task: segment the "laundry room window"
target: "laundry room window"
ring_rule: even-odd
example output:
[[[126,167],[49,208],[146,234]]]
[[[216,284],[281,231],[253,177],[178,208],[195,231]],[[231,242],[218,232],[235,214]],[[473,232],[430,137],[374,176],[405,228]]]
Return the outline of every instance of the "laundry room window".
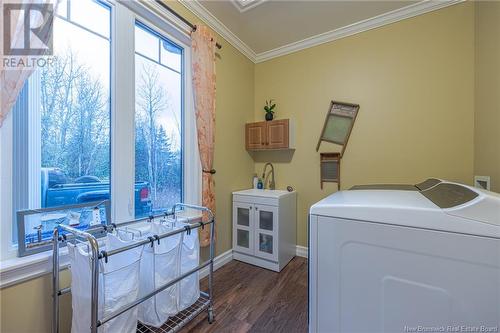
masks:
[[[135,88],[136,93],[135,106],[135,182],[147,182],[150,186],[151,211],[155,213],[170,209],[176,203],[182,201],[183,179],[183,141],[182,137],[183,125],[183,49],[147,25],[137,22],[135,28]],[[136,218],[151,213],[146,211],[140,212],[136,211]]]
[[[201,169],[197,144],[194,106],[191,81],[190,27],[165,13],[165,9],[153,2],[90,0],[60,0],[54,19],[54,65],[49,67],[40,67],[30,76],[20,94],[14,107],[0,129],[0,146],[2,187],[0,193],[1,261],[17,255],[17,225],[16,214],[20,210],[67,206],[81,203],[111,201],[111,221],[117,224],[171,209],[173,204],[179,202],[199,204],[201,196]],[[44,232],[49,233],[50,226],[42,226]]]
[[[15,185],[13,204],[15,212],[24,209],[68,206],[80,203],[109,199],[110,189],[111,158],[110,154],[111,126],[110,106],[111,102],[111,7],[104,2],[87,0],[71,1],[62,1],[53,19],[53,61],[48,65],[38,68],[27,81],[13,110],[14,138],[13,181]],[[17,244],[17,224],[13,223],[12,242]]]

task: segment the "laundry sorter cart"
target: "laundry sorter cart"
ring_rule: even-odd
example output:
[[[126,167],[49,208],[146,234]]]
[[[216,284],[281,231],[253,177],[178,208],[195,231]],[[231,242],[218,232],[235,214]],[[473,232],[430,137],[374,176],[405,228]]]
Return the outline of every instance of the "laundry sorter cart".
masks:
[[[71,287],[61,289],[59,283],[60,268],[59,263],[59,250],[61,245],[72,239],[85,239],[88,243],[90,258],[91,283],[90,298],[90,333],[98,333],[98,328],[115,318],[139,305],[149,299],[175,285],[191,275],[208,267],[208,292],[200,291],[200,296],[192,305],[172,316],[160,327],[151,327],[138,323],[136,331],[141,333],[152,332],[177,332],[203,311],[207,310],[209,323],[213,322],[214,318],[213,305],[213,271],[215,248],[214,242],[215,232],[215,217],[211,210],[205,207],[179,203],[174,206],[171,214],[164,214],[136,220],[120,224],[117,228],[115,224],[96,226],[84,231],[65,225],[60,225],[53,230],[53,272],[52,276],[53,294],[53,308],[52,333],[59,333],[59,297],[71,291]],[[195,233],[200,228],[210,227],[210,240],[209,259],[196,267],[181,274],[167,283],[148,293],[139,297],[134,301],[99,319],[99,290],[100,260],[113,260],[113,256],[143,246],[157,242],[163,239],[184,233],[190,234],[193,229]],[[91,234],[97,231],[107,231],[118,230],[136,223],[159,218],[172,216],[176,219],[176,213],[179,208],[193,209],[207,213],[208,220],[185,225],[181,228],[175,229],[159,235],[154,235],[123,247],[106,251],[100,249],[98,238]]]

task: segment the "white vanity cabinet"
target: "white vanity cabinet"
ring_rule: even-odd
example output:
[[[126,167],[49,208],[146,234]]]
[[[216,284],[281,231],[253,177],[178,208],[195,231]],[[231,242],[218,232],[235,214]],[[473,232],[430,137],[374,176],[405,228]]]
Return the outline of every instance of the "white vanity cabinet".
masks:
[[[253,189],[233,192],[233,241],[234,259],[249,263],[279,272],[295,256],[296,250],[296,192],[273,190],[260,190]]]

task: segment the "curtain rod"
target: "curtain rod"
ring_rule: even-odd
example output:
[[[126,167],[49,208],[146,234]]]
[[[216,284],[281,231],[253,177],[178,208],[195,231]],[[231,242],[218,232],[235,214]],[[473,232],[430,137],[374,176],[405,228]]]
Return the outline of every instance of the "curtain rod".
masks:
[[[161,0],[156,0],[157,3],[162,7],[168,11],[172,14],[177,18],[187,25],[193,30],[191,31],[196,31],[197,27],[179,14],[168,6]],[[222,48],[221,44],[217,43],[216,42],[216,46],[219,50],[220,49]]]

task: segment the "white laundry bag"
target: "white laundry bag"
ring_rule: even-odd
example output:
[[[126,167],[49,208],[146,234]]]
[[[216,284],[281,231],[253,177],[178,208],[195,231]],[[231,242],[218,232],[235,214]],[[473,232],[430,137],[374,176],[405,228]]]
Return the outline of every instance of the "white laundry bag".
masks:
[[[139,282],[140,262],[143,250],[142,246],[115,255],[109,258],[107,264],[102,258],[99,262],[99,273],[98,314],[100,320],[136,300],[139,294]],[[68,244],[68,249],[70,261],[72,301],[72,333],[84,333],[90,331],[91,321],[91,255],[89,247],[84,244]],[[138,311],[137,307],[122,314],[99,327],[99,332],[108,333],[129,333],[136,332],[137,327]],[[108,251],[130,245],[133,241],[124,241],[109,233],[105,238],[103,249]]]
[[[172,280],[177,277],[179,269],[179,258],[180,244],[182,236],[178,234],[173,236],[161,239],[159,245],[156,240],[152,246],[146,245],[141,262],[140,283],[140,294],[143,296],[165,285]],[[177,302],[177,284],[173,285],[145,301],[139,307],[139,321],[149,326],[160,327],[167,321],[169,316],[175,315],[178,311]],[[155,222],[150,224],[150,230],[143,237],[165,234],[173,229]]]
[[[186,231],[182,233],[182,245],[180,253],[180,270],[179,275],[184,274],[193,269],[199,266],[199,246],[198,229],[193,229],[189,235]],[[196,300],[200,297],[199,278],[199,273],[198,271],[181,280],[179,284],[178,297],[178,310],[181,311],[189,307],[196,302]],[[190,224],[188,224],[178,222],[175,226],[182,227]]]

